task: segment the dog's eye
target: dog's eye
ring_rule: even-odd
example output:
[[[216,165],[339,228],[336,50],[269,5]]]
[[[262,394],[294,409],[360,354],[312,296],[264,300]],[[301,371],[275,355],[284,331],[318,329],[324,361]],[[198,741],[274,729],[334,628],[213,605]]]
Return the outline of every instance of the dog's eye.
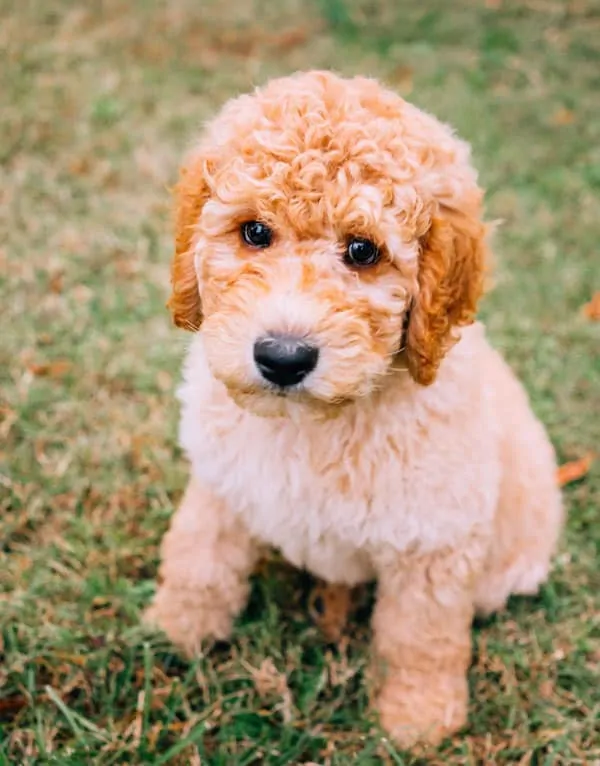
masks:
[[[254,248],[266,248],[270,246],[273,235],[272,230],[266,225],[258,221],[248,221],[241,225],[241,234],[244,242],[248,245]]]
[[[362,238],[354,238],[348,241],[344,255],[344,260],[346,264],[357,267],[362,267],[371,266],[377,263],[380,258],[380,252],[378,248],[372,241]]]

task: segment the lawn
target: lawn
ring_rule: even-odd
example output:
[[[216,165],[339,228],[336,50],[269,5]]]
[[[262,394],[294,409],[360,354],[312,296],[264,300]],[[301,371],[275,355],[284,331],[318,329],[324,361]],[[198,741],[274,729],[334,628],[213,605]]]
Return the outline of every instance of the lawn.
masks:
[[[92,0],[86,4],[59,0],[0,0],[0,570],[0,764],[175,764],[239,766],[290,764],[600,764],[600,460],[565,492],[570,520],[552,579],[536,599],[513,600],[505,613],[475,627],[469,727],[423,760],[395,751],[369,714],[364,669],[367,654],[369,594],[362,594],[357,614],[340,642],[328,644],[306,612],[311,580],[273,558],[258,572],[249,608],[240,622],[234,641],[189,664],[178,657],[164,639],[140,628],[140,616],[153,591],[159,542],[184,486],[187,466],[176,444],[177,409],[174,396],[187,335],[172,328],[165,307],[171,244],[169,191],[179,159],[201,124],[226,98],[276,74],[314,66],[379,76],[405,96],[454,124],[471,143],[488,197],[488,218],[503,220],[496,238],[496,285],[481,309],[492,339],[522,377],[564,463],[585,455],[600,444],[600,326],[581,310],[600,286],[600,3],[590,0],[229,0]]]

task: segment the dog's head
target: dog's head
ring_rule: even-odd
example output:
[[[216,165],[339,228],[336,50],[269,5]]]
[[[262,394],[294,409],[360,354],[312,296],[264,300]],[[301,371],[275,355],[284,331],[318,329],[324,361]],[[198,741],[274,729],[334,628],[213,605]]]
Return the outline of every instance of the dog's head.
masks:
[[[403,366],[419,384],[432,384],[441,360],[453,342],[453,328],[472,322],[482,288],[486,230],[481,218],[482,195],[469,159],[469,146],[457,139],[449,128],[368,78],[346,80],[330,73],[314,72],[277,80],[251,94],[230,101],[210,125],[182,169],[176,189],[176,249],[172,269],[173,290],[169,305],[177,325],[202,332],[210,370],[240,403],[259,409],[281,397],[332,404],[366,395],[380,386],[390,371]]]

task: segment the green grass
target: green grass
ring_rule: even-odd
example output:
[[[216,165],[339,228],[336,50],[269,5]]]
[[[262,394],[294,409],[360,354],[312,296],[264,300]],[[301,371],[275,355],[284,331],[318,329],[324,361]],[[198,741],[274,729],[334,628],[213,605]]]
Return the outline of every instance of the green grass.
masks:
[[[414,764],[420,761],[392,749],[368,713],[364,669],[368,645],[368,599],[341,644],[328,647],[306,614],[309,579],[272,560],[256,579],[252,599],[231,646],[221,646],[192,665],[179,659],[163,639],[143,632],[138,621],[154,589],[158,544],[185,482],[186,465],[177,447],[174,391],[187,338],[172,328],[165,310],[170,250],[169,193],[179,158],[199,126],[225,98],[273,75],[311,66],[378,75],[416,102],[454,124],[469,141],[489,195],[489,217],[504,219],[496,241],[496,288],[482,308],[492,338],[522,377],[563,461],[598,448],[600,437],[600,325],[584,319],[580,308],[600,286],[600,5],[590,0],[469,0],[445,1],[281,0],[88,2],[5,0],[0,5],[0,161],[0,329],[0,764],[329,764]],[[593,764],[600,760],[600,575],[600,471],[598,462],[587,477],[565,490],[570,522],[552,581],[536,599],[514,601],[507,612],[474,629],[475,657],[469,680],[473,691],[468,729],[428,756],[433,764]]]

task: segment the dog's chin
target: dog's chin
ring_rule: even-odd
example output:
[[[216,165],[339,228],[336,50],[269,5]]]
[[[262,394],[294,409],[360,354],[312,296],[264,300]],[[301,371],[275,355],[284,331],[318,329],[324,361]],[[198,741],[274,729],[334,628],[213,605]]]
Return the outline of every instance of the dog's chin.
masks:
[[[301,388],[288,390],[271,387],[259,387],[242,389],[231,386],[226,386],[229,396],[238,407],[257,416],[271,418],[292,418],[297,415],[304,418],[311,417],[317,420],[328,420],[336,417],[353,399],[349,398],[324,399],[314,395],[310,391]]]

